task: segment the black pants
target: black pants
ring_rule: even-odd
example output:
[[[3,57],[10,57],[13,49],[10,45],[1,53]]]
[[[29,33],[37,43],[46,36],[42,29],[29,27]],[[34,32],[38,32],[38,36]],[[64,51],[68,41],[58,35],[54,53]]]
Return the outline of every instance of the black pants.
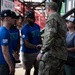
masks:
[[[9,73],[9,71],[10,73],[9,68],[7,64],[0,64],[0,75],[10,75]]]

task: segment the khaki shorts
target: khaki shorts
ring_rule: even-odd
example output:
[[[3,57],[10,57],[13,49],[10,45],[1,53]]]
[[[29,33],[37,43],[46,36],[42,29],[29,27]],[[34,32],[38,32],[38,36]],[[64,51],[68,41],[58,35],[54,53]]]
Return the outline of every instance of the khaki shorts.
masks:
[[[39,64],[37,60],[36,59],[36,58],[38,54],[39,53],[33,53],[29,54],[21,52],[22,62],[24,70],[25,69],[31,69],[33,66],[38,68],[38,64]]]

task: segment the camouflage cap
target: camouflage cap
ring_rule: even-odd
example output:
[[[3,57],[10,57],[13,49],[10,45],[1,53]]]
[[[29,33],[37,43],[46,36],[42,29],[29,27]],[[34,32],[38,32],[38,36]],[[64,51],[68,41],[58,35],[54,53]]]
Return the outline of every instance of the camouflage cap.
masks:
[[[46,6],[46,8],[51,7],[57,8],[57,3],[55,2],[46,2],[45,8]]]

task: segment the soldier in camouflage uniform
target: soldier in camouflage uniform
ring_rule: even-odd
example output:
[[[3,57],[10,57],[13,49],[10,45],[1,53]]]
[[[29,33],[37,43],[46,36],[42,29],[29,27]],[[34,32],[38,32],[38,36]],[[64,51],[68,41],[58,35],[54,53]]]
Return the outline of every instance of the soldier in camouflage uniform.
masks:
[[[40,60],[39,68],[39,72],[38,75],[63,75],[64,71],[63,73],[64,69],[64,63],[66,59],[67,61],[67,55],[66,40],[65,42],[66,38],[66,34],[67,28],[65,22],[60,16],[61,15],[57,14],[57,4],[54,2],[50,2],[46,4],[47,21],[46,23],[45,32],[43,43],[43,45],[41,49],[39,54],[38,54],[37,58],[38,62]]]

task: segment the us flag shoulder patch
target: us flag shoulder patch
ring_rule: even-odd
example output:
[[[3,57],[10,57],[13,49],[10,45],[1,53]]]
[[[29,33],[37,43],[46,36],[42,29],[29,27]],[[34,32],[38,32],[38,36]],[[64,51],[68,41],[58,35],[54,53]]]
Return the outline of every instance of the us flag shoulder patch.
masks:
[[[3,43],[8,43],[8,39],[3,39]]]

